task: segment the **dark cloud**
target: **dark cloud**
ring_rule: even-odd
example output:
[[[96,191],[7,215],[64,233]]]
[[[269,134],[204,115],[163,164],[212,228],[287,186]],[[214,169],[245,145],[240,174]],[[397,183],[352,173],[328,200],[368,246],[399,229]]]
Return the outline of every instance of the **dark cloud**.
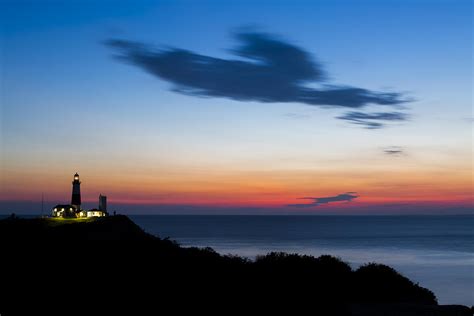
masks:
[[[395,156],[403,155],[404,154],[404,150],[402,147],[398,146],[390,146],[383,149],[384,153],[388,155]]]
[[[298,204],[291,204],[287,206],[300,207],[313,207],[318,206],[322,204],[326,204],[334,202],[349,202],[353,200],[354,199],[360,197],[355,193],[357,192],[348,192],[334,196],[326,197],[306,197],[300,198],[298,199],[312,200],[312,202],[310,203]]]
[[[322,67],[308,52],[301,48],[269,34],[254,32],[243,32],[234,34],[240,45],[230,51],[240,59],[225,59],[202,55],[188,50],[173,48],[153,49],[143,44],[129,41],[116,39],[108,40],[106,44],[117,52],[120,59],[137,66],[152,74],[173,84],[173,90],[181,93],[199,96],[222,97],[242,101],[275,102],[296,102],[316,106],[325,106],[345,108],[361,108],[370,104],[389,106],[396,106],[408,101],[402,94],[395,92],[378,92],[356,87],[332,85],[324,84],[326,75]],[[361,124],[375,128],[383,127],[370,119],[363,119]],[[318,88],[310,88],[307,84],[318,84]],[[351,120],[344,116],[340,119]],[[404,116],[399,116],[399,120],[403,120]],[[383,113],[389,116],[394,113]]]
[[[404,121],[408,119],[408,117],[405,113],[397,112],[389,112],[367,113],[354,111],[350,111],[341,116],[337,117],[338,118],[349,122],[353,124],[361,125],[368,129],[378,129],[384,127],[386,122],[400,121]]]

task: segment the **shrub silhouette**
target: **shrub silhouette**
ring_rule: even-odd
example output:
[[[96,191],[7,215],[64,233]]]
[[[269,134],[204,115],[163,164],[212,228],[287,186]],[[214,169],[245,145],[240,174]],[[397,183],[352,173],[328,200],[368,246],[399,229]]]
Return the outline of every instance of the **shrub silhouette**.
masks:
[[[395,302],[412,303],[418,303],[436,305],[437,301],[436,297],[430,290],[421,287],[402,275],[392,268],[385,265],[373,263],[369,263],[357,269],[354,273],[354,300],[362,302],[378,302],[391,303]]]

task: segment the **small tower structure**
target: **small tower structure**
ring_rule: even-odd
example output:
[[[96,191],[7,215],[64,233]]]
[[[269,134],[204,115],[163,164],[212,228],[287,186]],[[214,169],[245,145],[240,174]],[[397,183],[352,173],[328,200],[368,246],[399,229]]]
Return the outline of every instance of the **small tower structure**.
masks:
[[[101,194],[99,196],[99,210],[103,212],[107,212],[107,197]]]

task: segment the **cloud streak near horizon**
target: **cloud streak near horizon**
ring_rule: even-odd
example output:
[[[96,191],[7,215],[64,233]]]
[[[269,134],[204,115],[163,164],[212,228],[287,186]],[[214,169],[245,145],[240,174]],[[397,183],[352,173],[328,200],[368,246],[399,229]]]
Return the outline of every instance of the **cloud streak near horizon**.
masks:
[[[354,199],[358,198],[359,196],[355,194],[357,193],[355,192],[347,192],[335,196],[325,197],[305,197],[299,198],[297,199],[312,200],[312,202],[310,203],[298,204],[290,204],[286,206],[295,207],[303,207],[301,208],[310,207],[315,207],[323,204],[327,204],[335,202],[350,202]]]
[[[354,124],[361,125],[367,129],[379,129],[384,127],[384,122],[406,121],[408,117],[405,113],[397,112],[390,112],[368,113],[354,111],[350,111],[341,116],[336,118],[347,121]]]
[[[399,146],[391,146],[387,147],[383,150],[385,154],[392,156],[399,156],[404,154],[405,153],[403,148]]]
[[[325,84],[327,77],[321,64],[315,61],[307,51],[284,40],[265,33],[253,32],[241,32],[234,35],[241,44],[230,52],[240,59],[224,59],[198,54],[188,50],[173,48],[153,49],[142,43],[118,39],[110,39],[104,43],[119,53],[116,58],[139,67],[155,76],[172,83],[174,91],[189,95],[211,97],[221,97],[241,101],[254,101],[267,103],[292,102],[324,107],[360,109],[368,105],[376,105],[396,107],[411,100],[396,92],[379,92],[357,87]],[[367,114],[363,112],[349,112],[336,118],[373,129],[381,128],[389,121],[403,121],[407,117],[401,112]],[[366,114],[365,118],[352,118],[355,113]]]

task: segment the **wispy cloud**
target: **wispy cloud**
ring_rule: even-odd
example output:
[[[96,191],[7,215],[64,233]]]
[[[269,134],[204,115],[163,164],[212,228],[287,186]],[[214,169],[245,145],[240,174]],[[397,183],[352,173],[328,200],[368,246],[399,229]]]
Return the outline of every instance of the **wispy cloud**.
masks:
[[[384,147],[383,151],[385,154],[393,156],[399,156],[404,154],[404,150],[402,147],[398,146],[389,146],[385,148]]]
[[[347,192],[335,196],[323,197],[303,197],[298,199],[311,200],[313,201],[310,203],[290,204],[287,206],[296,207],[315,207],[320,205],[325,204],[336,202],[349,202],[359,197],[356,193],[357,192]]]
[[[306,114],[298,113],[286,113],[285,116],[289,118],[296,119],[306,119],[310,118],[310,115]]]
[[[397,106],[410,100],[397,92],[380,92],[357,87],[325,84],[326,74],[321,64],[315,61],[309,52],[289,42],[275,36],[258,32],[241,32],[233,34],[240,45],[230,51],[238,59],[224,59],[199,54],[188,50],[173,48],[153,49],[141,43],[118,39],[107,40],[106,44],[117,52],[120,59],[139,67],[152,74],[173,84],[173,90],[184,94],[211,97],[222,97],[240,101],[277,102],[296,102],[308,105],[341,108],[362,108],[368,105]],[[351,112],[339,118],[371,128],[379,128],[384,125],[379,121],[394,120],[394,113],[365,114],[369,117],[351,119],[355,114],[364,112]],[[399,113],[395,120],[404,120],[405,116]]]
[[[474,117],[468,117],[470,118],[465,118],[465,122],[466,121],[469,123],[474,123]]]
[[[354,111],[350,111],[341,116],[337,117],[338,118],[349,122],[353,124],[361,125],[368,129],[378,129],[384,127],[386,122],[400,121],[404,121],[408,118],[407,114],[400,112],[390,112],[368,113]]]

